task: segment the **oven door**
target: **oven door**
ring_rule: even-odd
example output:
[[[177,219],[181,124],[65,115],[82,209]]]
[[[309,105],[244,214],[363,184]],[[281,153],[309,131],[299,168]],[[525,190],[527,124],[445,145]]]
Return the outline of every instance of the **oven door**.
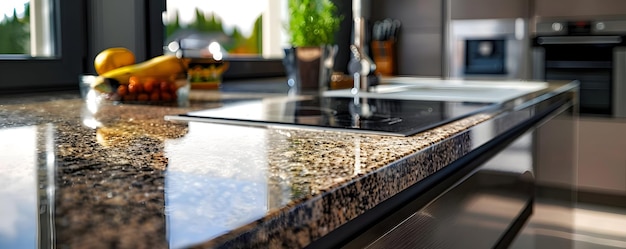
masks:
[[[533,50],[533,75],[536,80],[580,80],[579,105],[581,115],[616,116],[626,116],[624,93],[626,89],[619,83],[623,81],[626,61],[623,48],[618,46],[622,41],[621,36],[563,36],[559,37],[541,37],[535,38],[535,46]]]

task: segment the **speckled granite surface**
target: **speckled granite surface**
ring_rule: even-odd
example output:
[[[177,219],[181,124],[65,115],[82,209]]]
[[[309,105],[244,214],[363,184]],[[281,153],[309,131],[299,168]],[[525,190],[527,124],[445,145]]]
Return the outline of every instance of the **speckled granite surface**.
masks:
[[[0,191],[0,199],[4,204],[3,215],[13,219],[0,219],[0,248],[36,243],[37,239],[51,237],[58,248],[177,248],[188,246],[234,248],[296,248],[303,247],[411,185],[416,183],[472,150],[476,145],[471,136],[472,126],[496,119],[500,125],[499,130],[506,130],[533,112],[514,112],[513,119],[507,119],[508,115],[480,114],[408,137],[394,137],[323,131],[235,126],[204,123],[165,122],[163,115],[183,113],[196,109],[218,106],[224,95],[198,92],[194,98],[203,100],[201,104],[186,108],[131,105],[109,106],[92,115],[80,99],[58,98],[48,101],[19,101],[0,105],[0,181],[11,186]],[[51,212],[39,212],[48,207]],[[44,229],[46,223],[51,224],[49,229]]]

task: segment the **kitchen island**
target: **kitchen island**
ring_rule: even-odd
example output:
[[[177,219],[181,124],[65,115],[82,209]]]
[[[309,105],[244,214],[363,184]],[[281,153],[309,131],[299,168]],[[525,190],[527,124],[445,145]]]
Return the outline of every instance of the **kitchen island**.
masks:
[[[14,248],[45,247],[72,248],[169,248],[193,247],[208,248],[266,248],[337,247],[362,243],[361,234],[372,234],[369,229],[390,222],[389,217],[396,217],[397,224],[410,215],[397,215],[416,211],[432,202],[478,168],[480,163],[535,126],[571,108],[576,98],[577,82],[550,82],[547,88],[496,105],[491,109],[407,137],[279,127],[256,127],[198,122],[167,122],[163,116],[219,107],[227,102],[240,99],[266,99],[285,96],[286,90],[272,85],[266,93],[250,92],[245,84],[224,85],[223,91],[191,91],[189,107],[130,105],[101,106],[95,113],[77,94],[13,97],[0,99],[0,176],[5,186],[1,191],[0,247]],[[515,217],[528,215],[528,203],[524,203]],[[512,227],[506,227],[498,236],[504,236]]]

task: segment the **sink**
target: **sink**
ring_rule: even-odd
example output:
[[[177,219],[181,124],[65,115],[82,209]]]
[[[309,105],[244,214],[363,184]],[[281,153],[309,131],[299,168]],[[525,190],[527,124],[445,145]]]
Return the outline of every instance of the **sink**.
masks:
[[[489,81],[467,80],[446,80],[431,78],[407,77],[385,77],[381,79],[381,84],[372,88],[370,92],[360,92],[358,96],[365,97],[392,99],[432,100],[443,101],[484,102],[499,103],[514,99],[530,93],[544,89],[548,86],[546,82],[525,81]],[[322,96],[337,97],[347,97],[354,96],[350,89],[343,89],[339,90],[332,90],[324,92]]]

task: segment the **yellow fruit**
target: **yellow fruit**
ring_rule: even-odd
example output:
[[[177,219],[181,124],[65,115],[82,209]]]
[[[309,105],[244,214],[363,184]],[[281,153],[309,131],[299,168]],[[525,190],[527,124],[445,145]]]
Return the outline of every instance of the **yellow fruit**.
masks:
[[[126,66],[111,70],[98,76],[92,85],[93,88],[102,92],[110,92],[114,89],[110,86],[112,80],[119,84],[129,84],[129,80],[131,76],[145,77],[168,78],[183,74],[185,73],[188,63],[188,59],[182,59],[178,58],[174,55],[161,55],[140,63]]]
[[[94,63],[94,67],[97,73],[101,75],[114,69],[130,65],[135,64],[135,56],[132,51],[122,47],[112,47],[114,48],[109,48],[102,51],[95,57]]]

